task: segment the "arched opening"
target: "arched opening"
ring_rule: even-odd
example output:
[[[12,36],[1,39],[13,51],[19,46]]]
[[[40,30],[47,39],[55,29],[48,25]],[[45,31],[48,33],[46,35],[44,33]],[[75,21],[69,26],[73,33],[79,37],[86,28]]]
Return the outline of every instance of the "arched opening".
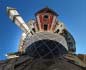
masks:
[[[62,56],[62,55],[67,53],[67,52],[64,46],[58,42],[51,40],[40,40],[38,41],[37,41],[31,44],[31,45],[26,48],[26,52],[25,53],[30,56],[36,58],[52,58]]]

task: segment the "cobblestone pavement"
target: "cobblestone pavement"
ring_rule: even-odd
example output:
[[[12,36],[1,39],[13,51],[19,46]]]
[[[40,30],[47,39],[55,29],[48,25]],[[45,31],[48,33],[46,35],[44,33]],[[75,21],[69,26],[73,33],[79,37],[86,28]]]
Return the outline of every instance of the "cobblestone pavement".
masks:
[[[86,69],[83,69],[80,67],[71,63],[65,59],[61,58],[49,59],[34,59],[29,57],[25,55],[22,56],[18,57],[20,58],[9,59],[11,60],[0,61],[0,70],[86,70]]]

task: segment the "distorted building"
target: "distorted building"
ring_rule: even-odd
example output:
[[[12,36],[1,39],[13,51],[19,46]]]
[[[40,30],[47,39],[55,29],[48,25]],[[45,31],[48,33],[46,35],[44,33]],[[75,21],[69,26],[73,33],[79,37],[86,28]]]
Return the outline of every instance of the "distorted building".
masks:
[[[65,27],[63,23],[60,20],[59,22],[58,16],[60,15],[51,9],[47,7],[44,8],[35,13],[35,16],[36,18],[29,21],[28,22],[26,25],[24,21],[16,10],[17,9],[9,8],[8,6],[7,10],[9,14],[9,16],[13,22],[14,21],[24,32],[23,31],[22,36],[20,40],[19,48],[19,52],[22,52],[27,54],[32,57],[45,57],[49,55],[49,57],[55,56],[57,57],[58,55],[62,55],[68,53],[68,52],[75,53],[76,49],[75,45],[75,41],[73,37],[68,31]]]

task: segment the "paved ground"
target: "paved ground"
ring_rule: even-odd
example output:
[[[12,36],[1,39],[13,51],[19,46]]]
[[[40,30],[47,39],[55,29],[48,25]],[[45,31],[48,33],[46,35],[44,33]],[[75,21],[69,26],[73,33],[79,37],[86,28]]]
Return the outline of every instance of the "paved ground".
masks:
[[[86,70],[86,69],[82,69],[82,68],[69,62],[65,59],[61,58],[49,59],[37,59],[29,58],[28,56],[24,55],[18,58],[8,60],[4,61],[0,61],[0,70]]]

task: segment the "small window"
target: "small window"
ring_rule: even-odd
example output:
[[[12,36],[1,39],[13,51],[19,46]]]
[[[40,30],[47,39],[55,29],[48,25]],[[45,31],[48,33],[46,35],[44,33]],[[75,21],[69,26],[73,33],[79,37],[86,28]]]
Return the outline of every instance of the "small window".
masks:
[[[44,30],[46,31],[48,27],[48,25],[46,24],[44,24]]]
[[[35,29],[36,28],[32,28],[33,31],[36,32]]]
[[[59,33],[60,30],[58,28],[55,33]]]
[[[48,19],[48,15],[44,15],[44,18],[47,19]]]

